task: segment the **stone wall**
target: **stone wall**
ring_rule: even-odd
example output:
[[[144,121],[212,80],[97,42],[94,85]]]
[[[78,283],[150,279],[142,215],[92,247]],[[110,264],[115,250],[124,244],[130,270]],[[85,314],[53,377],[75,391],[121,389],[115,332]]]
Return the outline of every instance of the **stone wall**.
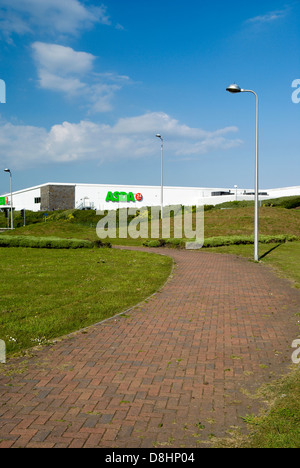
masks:
[[[48,185],[41,188],[41,211],[51,211],[58,210],[75,209],[75,186],[70,186],[60,185],[62,186],[54,185]]]

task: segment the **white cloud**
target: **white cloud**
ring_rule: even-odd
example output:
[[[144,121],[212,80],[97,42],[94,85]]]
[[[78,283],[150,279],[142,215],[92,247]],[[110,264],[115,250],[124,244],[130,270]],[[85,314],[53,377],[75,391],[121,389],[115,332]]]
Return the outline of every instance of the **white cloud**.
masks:
[[[41,88],[42,88],[58,92],[62,92],[68,95],[77,95],[78,92],[85,89],[85,84],[80,81],[79,79],[70,77],[66,78],[55,75],[43,69],[39,71],[39,81]]]
[[[84,74],[92,70],[94,61],[96,57],[89,53],[76,51],[71,48],[56,44],[51,44],[40,42],[36,42],[31,45],[34,52],[34,56],[39,68],[44,69],[51,73],[58,73],[64,75],[72,73],[79,74]]]
[[[268,12],[268,13],[251,18],[247,20],[247,23],[258,24],[262,24],[271,23],[283,18],[286,17],[287,13],[288,13],[290,8],[286,7],[285,9]]]
[[[15,34],[22,35],[39,31],[45,32],[53,36],[58,34],[75,36],[82,30],[89,29],[98,23],[103,24],[110,25],[111,22],[104,5],[96,6],[86,6],[83,1],[74,0],[1,0],[0,13],[0,24],[2,33],[8,41],[12,42],[12,36]]]
[[[91,71],[95,57],[91,54],[83,52],[75,52],[72,48],[54,44],[48,44],[39,42],[35,42],[32,46],[34,57],[37,67],[40,87],[51,91],[62,92],[68,95],[75,95],[80,91],[84,91],[87,85],[79,80],[81,79],[76,75],[82,76]]]
[[[97,58],[89,53],[76,51],[70,47],[66,47],[58,44],[50,44],[39,42],[32,43],[33,54],[37,69],[39,86],[44,89],[64,93],[67,97],[78,98],[78,102],[85,105],[90,113],[105,112],[112,110],[112,102],[117,91],[121,89],[123,85],[129,83],[130,79],[126,76],[121,76],[115,73],[94,73],[94,64]]]
[[[82,161],[94,161],[102,162],[109,161],[113,164],[122,159],[127,160],[146,157],[156,157],[158,153],[155,135],[158,131],[164,136],[168,155],[173,158],[187,158],[192,156],[195,158],[214,150],[223,151],[241,145],[241,140],[226,138],[227,134],[237,132],[237,128],[230,127],[210,132],[201,129],[191,128],[160,112],[156,112],[134,117],[121,119],[113,126],[86,121],[75,123],[66,122],[53,126],[49,131],[39,127],[15,125],[7,122],[0,126],[0,143],[2,152],[7,158],[3,163],[20,168],[24,167],[28,168],[46,163],[56,163]]]

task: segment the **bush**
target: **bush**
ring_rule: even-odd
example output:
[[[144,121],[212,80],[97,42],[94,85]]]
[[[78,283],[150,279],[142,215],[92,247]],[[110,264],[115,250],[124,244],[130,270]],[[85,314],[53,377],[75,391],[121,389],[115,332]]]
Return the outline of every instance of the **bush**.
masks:
[[[203,248],[216,247],[232,245],[239,245],[254,244],[254,236],[219,236],[217,237],[206,238],[204,241]],[[164,246],[169,247],[185,248],[186,242],[193,242],[195,239],[167,239],[165,240],[162,239],[158,240],[148,240],[143,243],[144,246],[151,247],[160,247]],[[258,242],[267,244],[272,243],[279,243],[290,242],[295,241],[300,239],[299,237],[292,235],[272,235],[267,236],[261,235]]]
[[[254,236],[221,236],[219,237],[214,237],[205,239],[203,247],[206,248],[211,247],[215,247],[231,245],[241,245],[254,244]],[[259,238],[259,242],[264,244],[275,243],[281,243],[294,241],[299,239],[295,236],[285,235],[281,235],[265,236],[261,235]]]
[[[110,242],[104,243],[101,240],[93,242],[92,241],[77,239],[66,239],[51,237],[16,236],[10,236],[0,235],[0,247],[21,247],[36,248],[59,249],[75,249],[90,248],[111,247]]]
[[[149,247],[161,247],[165,246],[166,241],[162,239],[152,240],[151,241],[150,239],[143,242],[143,245]]]
[[[264,206],[268,206],[281,207],[287,209],[292,209],[300,207],[300,196],[293,196],[289,197],[282,197],[277,199],[267,200],[263,201]]]

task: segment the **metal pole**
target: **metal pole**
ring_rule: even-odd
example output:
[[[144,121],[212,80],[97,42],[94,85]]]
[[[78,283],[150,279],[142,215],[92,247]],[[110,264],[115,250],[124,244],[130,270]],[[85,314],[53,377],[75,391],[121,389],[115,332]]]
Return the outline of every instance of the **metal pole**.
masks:
[[[236,85],[231,85],[227,90],[231,92],[249,92],[255,95],[256,99],[256,138],[255,161],[255,215],[254,238],[254,260],[259,262],[259,173],[259,168],[258,170],[259,162],[259,145],[258,141],[259,135],[258,137],[259,129],[259,102],[258,95],[252,90],[248,90],[242,89]]]
[[[249,92],[255,95],[256,99],[256,137],[255,160],[255,215],[254,238],[254,260],[259,262],[259,145],[258,141],[259,137],[258,135],[259,131],[259,102],[258,95],[254,91],[250,90],[240,90],[243,92]]]
[[[259,261],[259,179],[258,158],[259,146],[258,146],[259,118],[258,114],[259,110],[259,104],[258,97],[256,93],[254,93],[256,97],[256,146],[255,169],[255,253],[254,257],[255,261]]]
[[[163,219],[163,138],[161,138],[161,219]]]
[[[156,134],[156,137],[160,139],[161,141],[161,219],[163,219],[163,138],[160,134]]]
[[[11,229],[13,229],[13,204],[12,187],[12,174],[10,170],[10,183],[11,199]]]

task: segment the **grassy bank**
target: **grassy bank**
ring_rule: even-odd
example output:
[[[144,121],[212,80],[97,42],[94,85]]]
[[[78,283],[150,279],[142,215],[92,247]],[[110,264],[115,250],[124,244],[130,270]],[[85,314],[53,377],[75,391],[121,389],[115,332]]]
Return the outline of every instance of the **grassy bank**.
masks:
[[[34,223],[24,227],[22,225],[13,231],[7,231],[4,235],[14,235],[51,236],[67,238],[72,237],[79,239],[85,239],[93,241],[97,239],[96,225],[100,218],[96,216],[95,212],[88,215],[89,212],[78,212],[78,210],[71,210],[72,212],[67,211],[56,215],[54,214],[48,217],[46,222],[42,222],[38,217]],[[254,210],[252,206],[238,207],[231,209],[214,208],[205,212],[205,239],[223,236],[252,236],[254,223]],[[260,220],[260,234],[263,236],[284,235],[295,236],[300,236],[300,209],[287,209],[280,206],[268,206],[260,208],[259,212]],[[146,239],[120,239],[108,239],[112,244],[133,245],[141,245]],[[174,237],[174,217],[170,219],[171,229],[170,237]],[[150,224],[149,225],[149,238],[151,233]]]

